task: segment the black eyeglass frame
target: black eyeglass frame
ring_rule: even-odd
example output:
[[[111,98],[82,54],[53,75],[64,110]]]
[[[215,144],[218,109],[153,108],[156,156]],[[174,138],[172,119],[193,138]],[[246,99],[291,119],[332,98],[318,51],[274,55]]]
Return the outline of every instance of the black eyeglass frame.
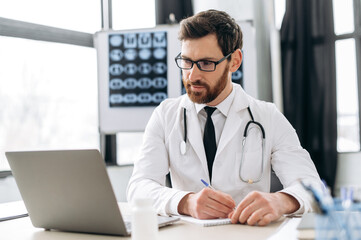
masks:
[[[194,64],[196,64],[199,70],[206,72],[212,72],[216,70],[216,66],[225,60],[229,57],[235,52],[233,50],[232,52],[225,56],[221,59],[217,61],[205,60],[203,60],[193,61],[189,59],[185,59],[180,56],[181,55],[181,51],[175,58],[176,65],[181,69],[184,70],[189,70],[193,68]],[[214,63],[214,69],[212,70],[206,70],[202,69],[199,63],[199,62],[203,62],[201,61],[205,61],[209,62]],[[178,59],[190,61],[192,64],[190,68],[184,68],[179,66],[177,61]]]

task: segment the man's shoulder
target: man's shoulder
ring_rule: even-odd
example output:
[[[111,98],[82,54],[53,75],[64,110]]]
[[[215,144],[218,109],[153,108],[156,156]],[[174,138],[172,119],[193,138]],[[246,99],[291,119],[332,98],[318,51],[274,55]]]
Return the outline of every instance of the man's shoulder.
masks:
[[[278,108],[275,103],[262,100],[255,98],[249,95],[247,95],[248,100],[249,102],[249,106],[255,118],[260,119],[267,119],[269,120],[275,118],[279,118],[280,114],[281,116],[282,114]]]
[[[274,111],[278,109],[274,103],[263,100],[261,100],[247,94],[246,95],[248,100],[251,108],[257,108],[258,110],[265,111]]]
[[[273,111],[277,109],[276,105],[274,103],[258,99],[256,99],[252,97],[253,99],[249,101],[254,104],[253,105],[259,108],[268,111],[266,110],[271,110]]]
[[[250,95],[238,84],[233,83],[234,90],[237,97],[235,98],[236,100],[236,104],[245,103],[252,108],[252,107],[257,108],[261,108],[266,110],[269,109],[274,109],[275,107],[275,105],[273,103],[258,99],[255,97]]]

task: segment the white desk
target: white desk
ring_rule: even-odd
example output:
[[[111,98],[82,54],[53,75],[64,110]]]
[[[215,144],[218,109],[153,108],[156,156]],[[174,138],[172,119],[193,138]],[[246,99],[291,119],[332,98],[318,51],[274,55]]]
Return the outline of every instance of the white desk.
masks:
[[[180,221],[170,226],[164,227],[159,230],[159,240],[195,240],[204,239],[208,240],[217,239],[224,239],[229,240],[238,239],[247,239],[258,240],[269,239],[280,240],[285,239],[289,240],[296,239],[296,227],[300,219],[294,219],[286,218],[285,220],[279,221],[271,224],[265,227],[250,226],[238,224],[234,224],[210,227],[204,227],[186,222]],[[29,217],[27,217],[1,222],[0,223],[0,240],[66,240],[75,239],[80,240],[84,239],[89,240],[96,240],[127,239],[131,239],[131,237],[127,237],[100,235],[90,234],[72,233],[57,231],[46,231],[43,229],[33,227]],[[123,212],[129,212],[129,208],[126,204],[122,204],[121,208]]]

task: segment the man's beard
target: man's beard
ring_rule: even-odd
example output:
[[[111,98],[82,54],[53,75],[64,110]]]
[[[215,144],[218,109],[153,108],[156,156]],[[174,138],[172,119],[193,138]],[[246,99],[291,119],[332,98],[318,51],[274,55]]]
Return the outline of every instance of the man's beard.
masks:
[[[217,98],[220,93],[224,90],[227,84],[228,78],[229,66],[227,66],[224,71],[222,75],[217,81],[213,89],[206,83],[199,80],[192,82],[188,80],[183,77],[183,83],[186,89],[188,95],[191,100],[195,103],[201,104],[205,104],[211,102]],[[203,92],[195,92],[191,90],[191,85],[198,86],[202,86],[207,90]]]

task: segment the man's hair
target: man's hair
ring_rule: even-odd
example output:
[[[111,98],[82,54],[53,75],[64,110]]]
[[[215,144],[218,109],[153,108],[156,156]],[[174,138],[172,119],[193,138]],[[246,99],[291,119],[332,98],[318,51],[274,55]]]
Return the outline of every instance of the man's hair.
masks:
[[[232,17],[223,11],[213,10],[208,10],[199,13],[195,15],[182,20],[180,23],[180,29],[178,37],[180,41],[191,39],[195,39],[203,37],[209,34],[215,34],[218,40],[218,44],[220,47],[224,56],[238,49],[242,49],[243,43],[243,35],[241,30],[239,26]]]

